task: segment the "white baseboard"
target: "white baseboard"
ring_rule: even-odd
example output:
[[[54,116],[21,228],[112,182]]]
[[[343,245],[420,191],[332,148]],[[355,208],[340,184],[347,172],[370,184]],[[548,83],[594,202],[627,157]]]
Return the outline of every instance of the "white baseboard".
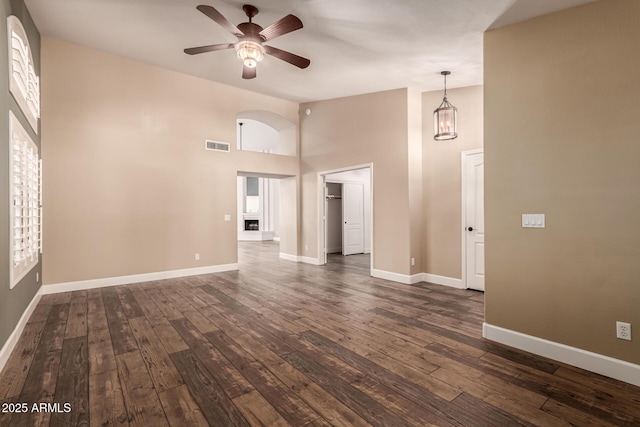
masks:
[[[293,255],[284,253],[280,253],[279,256],[282,259],[289,260],[289,261],[305,263],[315,265],[322,265],[319,259],[310,257],[300,256]]]
[[[379,278],[406,284],[412,284],[418,282],[412,282],[417,278],[413,277],[418,275],[411,276],[403,274],[381,270],[376,269],[372,269],[371,273],[373,277]]]
[[[532,353],[584,369],[640,387],[640,365],[635,364],[562,344],[489,324],[483,322],[483,336],[488,339]]]
[[[452,287],[460,289],[464,289],[462,285],[462,280],[453,278],[425,273],[419,273],[412,275],[408,275],[381,270],[373,269],[372,272],[372,276],[405,284],[415,284],[421,282],[427,282]]]
[[[41,292],[42,286],[34,296],[22,315],[16,326],[0,351],[0,371],[3,370],[25,327],[29,319],[41,298],[42,294]]]
[[[305,263],[313,265],[322,265],[319,259],[317,258],[307,257],[303,256],[299,256],[298,259],[299,262]]]
[[[155,280],[159,280],[190,276],[196,275],[238,270],[238,263],[218,265],[185,269],[166,271],[133,275],[87,280],[61,283],[47,285],[43,285],[40,290],[42,294],[49,294],[72,291],[89,289],[119,285],[137,283]]]
[[[426,273],[422,273],[422,277],[421,281],[432,283],[440,285],[447,286],[459,289],[465,289],[462,282],[462,279],[458,279],[449,277]]]
[[[298,257],[295,255],[288,254],[284,253],[279,253],[279,258],[295,262],[298,262]]]

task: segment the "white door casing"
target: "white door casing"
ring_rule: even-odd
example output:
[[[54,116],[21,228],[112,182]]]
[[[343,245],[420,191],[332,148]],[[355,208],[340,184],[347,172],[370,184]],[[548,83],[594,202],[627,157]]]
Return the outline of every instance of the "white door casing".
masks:
[[[343,224],[343,255],[347,255],[364,253],[364,211],[363,207],[364,201],[364,186],[361,184],[348,184],[344,183],[342,190]]]
[[[485,285],[485,267],[484,254],[485,250],[484,207],[484,168],[483,153],[480,149],[463,153],[462,161],[463,165],[463,228],[463,261],[464,277],[467,288],[484,291]]]
[[[326,178],[322,175],[323,189],[323,207],[322,226],[324,231],[323,240],[323,244],[324,248],[321,255],[322,257],[321,264],[327,264],[328,260],[327,244],[328,238],[328,220],[327,222],[328,215],[328,199],[327,197],[329,193],[327,187]]]

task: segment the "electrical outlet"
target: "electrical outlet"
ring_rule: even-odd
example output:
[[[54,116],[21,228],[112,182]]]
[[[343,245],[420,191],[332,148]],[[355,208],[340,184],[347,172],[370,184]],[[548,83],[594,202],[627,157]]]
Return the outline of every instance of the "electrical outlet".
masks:
[[[415,266],[415,258],[412,257],[411,260],[411,266]]]
[[[309,250],[309,246],[307,245],[305,245],[305,252],[308,252]]]
[[[631,324],[629,323],[621,322],[617,321],[616,324],[617,338],[625,340],[631,341]]]
[[[39,272],[36,272],[36,283],[39,283]]]
[[[197,253],[195,255],[195,260],[198,261],[200,260],[200,255],[201,254]]]

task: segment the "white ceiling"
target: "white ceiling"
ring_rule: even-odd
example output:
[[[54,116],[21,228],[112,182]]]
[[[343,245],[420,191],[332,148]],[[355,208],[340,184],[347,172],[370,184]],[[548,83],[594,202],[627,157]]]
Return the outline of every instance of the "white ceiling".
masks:
[[[441,70],[451,70],[452,74],[448,79],[449,88],[482,84],[482,37],[485,29],[494,28],[594,0],[138,0],[24,0],[42,35],[57,38],[173,70],[249,90],[299,102],[319,100],[406,87],[425,91],[442,89]],[[220,43],[234,43],[236,38],[196,9],[198,3],[213,6],[235,25],[248,21],[240,7],[249,1],[261,10],[253,21],[265,27],[292,12],[302,20],[305,28],[272,40],[267,44],[310,58],[311,66],[302,70],[268,55],[258,66],[258,78],[251,80],[241,79],[242,63],[236,59],[233,49],[191,56],[184,53],[183,48]]]

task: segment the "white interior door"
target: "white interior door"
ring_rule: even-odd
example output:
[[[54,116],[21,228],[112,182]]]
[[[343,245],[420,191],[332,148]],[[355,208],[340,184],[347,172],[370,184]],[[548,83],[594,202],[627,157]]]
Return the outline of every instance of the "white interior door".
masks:
[[[468,288],[484,291],[485,283],[485,246],[484,242],[485,238],[484,225],[484,173],[483,152],[476,152],[466,156],[464,163],[465,197],[465,213],[466,223],[464,232],[466,241],[466,280]]]
[[[364,189],[362,184],[350,184],[344,183],[342,190],[343,226],[343,255],[349,255],[353,254],[364,253]]]

